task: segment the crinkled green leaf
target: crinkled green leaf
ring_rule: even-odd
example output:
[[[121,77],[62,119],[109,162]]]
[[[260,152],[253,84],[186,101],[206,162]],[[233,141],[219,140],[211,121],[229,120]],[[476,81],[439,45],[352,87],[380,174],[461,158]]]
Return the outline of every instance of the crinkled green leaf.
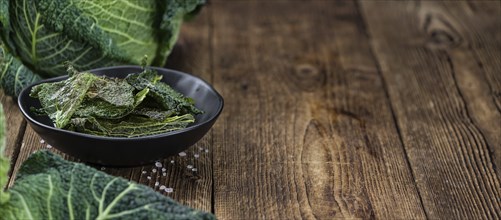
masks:
[[[155,73],[157,72],[150,69],[146,69],[139,74],[131,74],[127,76],[127,82],[139,90],[142,89],[147,88],[151,91],[148,94],[148,96],[154,99],[158,103],[166,110],[172,111],[178,114],[199,114],[203,112],[194,106],[194,101],[191,99],[184,96],[180,93],[171,88],[170,86],[164,83],[160,83],[161,76]]]
[[[86,96],[87,92],[94,82],[100,79],[100,78],[90,73],[81,73],[71,77],[67,80],[53,83],[45,83],[34,86],[29,96],[39,99],[43,110],[44,110],[53,121],[56,127],[63,128],[69,123],[69,121],[76,111],[80,108],[81,104]]]
[[[88,117],[90,116],[99,118],[114,119],[121,118],[128,114],[133,110],[136,103],[134,91],[134,87],[130,86],[125,80],[114,79],[116,80],[107,80],[104,78],[100,78],[100,79],[93,82],[93,83],[87,92],[86,97],[77,110],[74,115],[77,117]]]
[[[177,38],[184,15],[188,14],[204,3],[204,0],[140,0],[101,1],[97,0],[0,0],[0,29],[2,38],[12,56],[19,58],[22,64],[35,74],[44,77],[65,75],[65,68],[63,62],[68,61],[79,69],[91,69],[99,67],[123,64],[139,64],[144,55],[151,57],[154,65],[160,66],[165,64],[167,55],[170,53]],[[11,80],[2,83],[3,88],[13,88]]]
[[[129,115],[126,119],[118,121],[114,120],[97,119],[92,117],[80,118],[72,118],[70,122],[69,128],[76,131],[96,135],[114,137],[134,137],[158,134],[185,128],[189,124],[194,122],[194,117],[190,114],[185,114],[185,115],[165,117],[163,120],[156,120],[156,118],[143,117],[135,115]]]
[[[131,113],[138,116],[141,116],[153,119],[154,120],[160,121],[164,120],[169,117],[175,114],[174,113],[173,111],[163,111],[158,109],[145,107],[141,107],[136,109]]]
[[[149,219],[216,219],[213,215],[181,205],[146,186],[130,182],[122,178],[112,176],[83,164],[66,161],[59,156],[47,151],[40,151],[30,156],[21,167],[16,181],[13,187],[9,190],[11,197],[8,202],[0,205],[0,217],[7,220],[14,219]]]
[[[29,68],[25,66],[16,58],[7,53],[6,54],[4,50],[0,45],[0,88],[2,84],[4,89],[5,94],[13,96],[17,95],[21,92],[23,88],[37,81],[41,80],[40,76],[32,72]]]
[[[161,39],[160,47],[157,51],[157,56],[154,58],[153,63],[155,65],[163,65],[165,62],[168,55],[173,48],[175,43],[177,40],[182,22],[187,15],[191,15],[191,13],[196,11],[197,7],[200,7],[206,0],[168,0],[164,1],[158,1],[159,7],[164,10],[162,16],[158,32],[165,37]]]

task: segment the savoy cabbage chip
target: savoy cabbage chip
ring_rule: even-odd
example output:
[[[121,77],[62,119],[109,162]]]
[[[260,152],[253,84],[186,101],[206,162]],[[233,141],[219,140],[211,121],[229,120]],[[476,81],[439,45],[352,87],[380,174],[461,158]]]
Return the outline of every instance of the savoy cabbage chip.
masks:
[[[4,220],[17,219],[110,219],[216,219],[212,214],[200,211],[181,205],[146,186],[130,182],[122,178],[112,176],[80,163],[70,162],[48,151],[40,151],[32,155],[24,162],[19,171],[16,181],[12,187],[6,191],[0,190],[0,219]],[[7,185],[7,174],[9,167],[9,160],[3,156],[5,145],[5,126],[3,112],[0,103],[0,184],[2,188]]]
[[[140,64],[142,58],[146,55],[151,58],[149,65],[163,66],[177,38],[183,18],[195,12],[206,0],[73,0],[0,0],[0,33],[3,45],[0,51],[0,84],[7,94],[17,96],[24,87],[42,78],[65,75],[64,61],[70,61],[77,69],[84,70],[100,67],[124,64]]]

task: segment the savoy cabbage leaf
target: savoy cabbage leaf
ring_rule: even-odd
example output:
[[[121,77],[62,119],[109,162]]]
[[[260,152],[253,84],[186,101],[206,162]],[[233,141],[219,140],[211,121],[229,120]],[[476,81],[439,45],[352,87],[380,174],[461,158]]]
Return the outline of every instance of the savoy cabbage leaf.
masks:
[[[0,85],[10,85],[4,88],[6,94],[19,94],[23,88],[37,81],[41,80],[40,76],[34,73],[28,68],[21,63],[18,59],[5,52],[2,46],[0,46]]]
[[[197,210],[184,206],[146,186],[131,182],[119,177],[112,176],[80,163],[70,162],[48,151],[39,151],[30,156],[21,166],[16,181],[12,187],[6,191],[0,190],[0,218],[5,220],[16,219],[129,219],[216,219],[212,214]],[[3,155],[5,145],[5,126],[3,113],[0,103],[0,184],[3,188],[7,183],[7,174],[9,167],[8,159]]]
[[[0,0],[0,34],[8,52],[27,72],[24,77],[29,80],[30,76],[47,77],[65,75],[64,61],[69,61],[78,69],[87,69],[124,64],[139,64],[144,55],[151,57],[153,62],[148,64],[159,66],[164,65],[167,57],[177,39],[180,27],[184,17],[197,9],[206,0],[131,0],[111,1],[89,0]],[[18,95],[18,91],[14,89],[14,80],[2,80],[1,85],[9,95]],[[16,75],[9,68],[6,75]],[[25,85],[30,84],[22,81],[17,85]]]

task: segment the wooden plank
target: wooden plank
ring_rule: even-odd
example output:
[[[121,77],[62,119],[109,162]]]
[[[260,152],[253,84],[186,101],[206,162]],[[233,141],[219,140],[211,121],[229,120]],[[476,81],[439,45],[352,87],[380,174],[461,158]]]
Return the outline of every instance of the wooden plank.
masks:
[[[173,188],[173,193],[161,192],[184,204],[196,208],[208,211],[212,210],[211,202],[212,198],[212,138],[210,132],[198,143],[186,151],[187,155],[183,157],[177,156],[168,157],[161,161],[162,167],[158,168],[154,164],[137,167],[127,168],[116,168],[96,166],[96,168],[100,169],[110,174],[123,177],[149,186],[159,191],[162,185],[168,188]],[[209,21],[208,16],[210,8],[205,8],[198,17],[190,22],[186,22],[182,28],[178,43],[175,48],[166,67],[192,73],[208,81],[211,79],[209,52]],[[35,151],[43,149],[47,149],[47,143],[41,143],[41,138],[28,126],[23,138],[21,149],[15,168],[14,173],[18,170],[20,165]],[[63,155],[66,159],[75,161],[76,159],[63,154],[51,147],[50,150]],[[186,167],[191,165],[198,170],[195,172]],[[11,178],[10,186],[13,184],[14,178]],[[194,158],[196,153],[199,158]],[[166,168],[164,173],[161,168]],[[204,151],[208,148],[208,154]],[[152,171],[156,168],[156,172]]]
[[[11,162],[14,163],[17,158],[17,154],[19,149],[22,137],[26,126],[26,122],[25,122],[19,109],[17,106],[17,99],[11,97],[4,94],[3,90],[0,90],[0,100],[2,105],[4,109],[4,113],[6,118],[6,126],[7,130],[6,139],[6,147],[5,152],[0,152],[0,153],[4,153],[7,157],[11,158]]]
[[[461,4],[444,3],[444,7],[447,11],[448,20],[458,33],[455,37],[459,39],[462,46],[448,49],[449,54],[460,93],[465,100],[466,106],[474,123],[478,128],[484,137],[492,157],[498,177],[501,177],[501,81],[501,3],[478,1]]]
[[[214,83],[225,98],[226,107],[214,130],[214,172],[215,214],[222,219],[331,219],[337,217],[351,218],[422,219],[425,215],[394,122],[381,77],[372,56],[361,18],[354,3],[329,1],[303,2],[299,5],[286,1],[233,2],[212,2],[214,29],[213,46]]]
[[[398,124],[423,203],[428,217],[434,219],[499,219],[501,211],[501,189],[489,148],[499,150],[499,112],[495,103],[497,94],[492,94],[486,84],[499,85],[488,77],[499,78],[499,64],[499,60],[487,64],[483,60],[493,61],[498,56],[500,41],[499,36],[500,18],[498,9],[475,11],[468,10],[466,2],[448,2],[446,7],[438,1],[408,2],[388,1],[361,1],[363,13],[368,26],[374,50],[381,67]],[[499,2],[489,2],[491,8],[499,7]],[[482,67],[475,63],[477,59],[481,60]],[[493,40],[488,44],[484,44],[486,39]]]

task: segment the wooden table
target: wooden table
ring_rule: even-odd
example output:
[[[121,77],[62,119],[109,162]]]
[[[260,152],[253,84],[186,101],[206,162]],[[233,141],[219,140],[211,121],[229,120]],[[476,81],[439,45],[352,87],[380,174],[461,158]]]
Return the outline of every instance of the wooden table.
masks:
[[[270,1],[212,1],[195,20],[184,25],[180,38],[167,66],[197,75],[212,83],[226,99],[225,109],[210,133],[200,142],[186,152],[187,156],[173,156],[162,161],[166,167],[165,176],[160,171],[152,173],[154,165],[131,168],[102,168],[107,172],[154,187],[156,182],[174,189],[174,193],[164,193],[185,204],[213,212],[221,219],[330,219],[334,217],[353,217],[389,219],[458,219],[501,219],[501,3],[497,1],[414,1],[312,1],[274,0]],[[7,114],[9,135],[7,152],[15,166],[12,176],[30,153],[46,147],[23,119],[12,99],[1,95]],[[187,165],[193,165],[198,171],[188,170]]]

